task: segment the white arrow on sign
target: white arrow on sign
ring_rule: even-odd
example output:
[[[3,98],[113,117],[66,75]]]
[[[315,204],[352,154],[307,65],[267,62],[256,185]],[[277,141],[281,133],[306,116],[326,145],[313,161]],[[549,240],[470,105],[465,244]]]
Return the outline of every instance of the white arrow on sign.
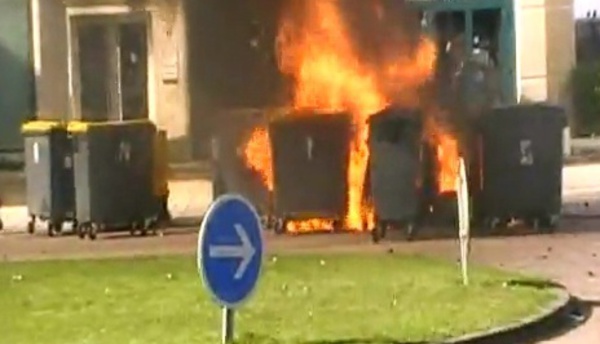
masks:
[[[256,251],[251,242],[244,227],[240,224],[235,224],[234,226],[242,245],[231,245],[209,246],[209,257],[214,258],[222,258],[230,259],[235,258],[242,259],[233,278],[237,280],[242,278],[256,252]]]

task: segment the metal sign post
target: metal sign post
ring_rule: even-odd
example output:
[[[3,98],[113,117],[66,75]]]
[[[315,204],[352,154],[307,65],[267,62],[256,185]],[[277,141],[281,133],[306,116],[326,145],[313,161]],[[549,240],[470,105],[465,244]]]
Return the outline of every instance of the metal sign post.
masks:
[[[234,310],[229,308],[225,306],[222,309],[222,332],[221,336],[222,340],[220,343],[225,344],[233,342],[234,334]]]
[[[254,290],[260,275],[263,251],[262,224],[254,207],[243,197],[236,195],[223,195],[214,201],[209,208],[201,225],[198,241],[197,267],[206,287],[216,301],[222,308],[222,343],[227,344],[232,342],[234,338],[234,313],[251,295]]]
[[[470,220],[469,201],[468,184],[466,176],[466,169],[464,159],[460,157],[459,162],[459,166],[457,179],[456,183],[457,187],[458,217],[459,221],[459,231],[460,253],[463,285],[469,285],[468,272],[468,262],[470,247]]]

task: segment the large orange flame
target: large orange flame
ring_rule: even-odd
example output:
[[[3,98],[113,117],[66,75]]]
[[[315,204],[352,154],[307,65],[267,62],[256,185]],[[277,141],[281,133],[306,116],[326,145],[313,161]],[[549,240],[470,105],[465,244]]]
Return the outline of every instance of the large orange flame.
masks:
[[[277,39],[278,66],[283,73],[292,77],[294,83],[292,107],[296,110],[307,110],[315,114],[343,111],[352,114],[354,127],[348,173],[349,204],[344,226],[349,229],[360,230],[372,228],[373,210],[365,201],[364,192],[365,178],[369,153],[367,142],[368,132],[367,121],[369,117],[393,103],[398,105],[412,107],[420,105],[420,89],[432,76],[437,52],[432,40],[422,37],[409,47],[406,42],[383,41],[380,48],[384,53],[374,62],[360,54],[343,11],[341,0],[292,0],[282,16]],[[265,131],[255,130],[245,149],[246,156],[249,166],[262,175],[269,189],[273,188],[270,155]],[[321,221],[312,219],[298,223],[293,223],[287,228],[291,231],[307,231],[330,228],[330,220]],[[385,13],[380,3],[375,1],[371,9],[377,21],[383,21]],[[454,152],[444,143],[440,155],[445,159],[455,159]]]
[[[456,181],[459,171],[459,163],[458,159],[459,155],[459,146],[458,141],[440,121],[438,116],[427,116],[425,123],[425,134],[426,138],[436,149],[435,153],[437,162],[437,189],[439,193],[456,192]],[[430,113],[440,114],[441,110],[434,107],[429,108]]]
[[[268,132],[266,128],[258,127],[253,130],[249,139],[245,145],[242,153],[249,168],[258,173],[262,181],[269,191],[273,191],[274,179],[273,181],[272,159]]]

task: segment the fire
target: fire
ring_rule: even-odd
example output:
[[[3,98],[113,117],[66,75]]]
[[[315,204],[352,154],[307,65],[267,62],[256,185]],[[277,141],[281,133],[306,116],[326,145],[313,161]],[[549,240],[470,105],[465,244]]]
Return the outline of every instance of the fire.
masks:
[[[349,193],[348,212],[346,222],[348,228],[362,228],[365,217],[373,210],[364,208],[362,200],[364,180],[368,155],[366,121],[368,116],[384,108],[389,103],[378,87],[376,75],[360,62],[354,52],[338,3],[327,1],[306,1],[301,12],[289,13],[284,17],[279,35],[279,61],[282,72],[293,76],[295,84],[293,106],[298,109],[310,109],[316,112],[347,111],[353,113],[356,133],[351,146],[350,162],[348,175]]]
[[[263,182],[269,191],[273,191],[273,184],[272,159],[268,132],[266,128],[258,127],[253,130],[249,139],[244,147],[243,155],[249,168],[259,174]]]
[[[440,138],[437,147],[436,156],[439,164],[438,179],[438,189],[440,193],[451,192],[456,191],[456,179],[458,175],[459,166],[458,165],[458,144],[457,140],[444,132]]]
[[[437,178],[437,187],[439,193],[453,192],[456,191],[456,181],[459,171],[459,147],[458,140],[449,133],[451,132],[440,123],[434,115],[427,118],[425,125],[425,134],[430,144],[436,147],[436,157],[438,165]],[[431,112],[437,114],[439,119],[441,110],[434,108],[429,108]]]
[[[298,221],[291,221],[287,226],[287,230],[292,233],[303,233],[312,232],[316,230],[333,230],[334,225],[332,220],[320,219],[308,219],[310,220]]]
[[[391,104],[406,106],[420,106],[420,89],[429,81],[433,73],[436,59],[436,48],[431,40],[421,37],[412,44],[407,44],[406,35],[401,32],[386,32],[386,40],[378,42],[377,54],[367,55],[359,48],[343,8],[344,0],[290,0],[281,18],[277,40],[279,70],[293,79],[293,92],[292,109],[318,114],[343,111],[352,114],[354,127],[348,173],[348,212],[345,218],[344,228],[356,230],[365,230],[372,227],[374,219],[373,207],[365,202],[364,189],[369,152],[367,144],[368,132],[367,122],[368,118]],[[267,133],[256,129],[245,148],[246,159],[250,167],[260,173],[271,191],[273,187],[271,165]],[[330,228],[332,222],[325,220],[308,220],[289,224],[288,231],[299,232]],[[375,1],[370,14],[375,20],[374,25],[383,25],[386,14],[380,2]],[[453,159],[455,153],[452,145],[444,139],[440,141],[441,150],[444,161]]]

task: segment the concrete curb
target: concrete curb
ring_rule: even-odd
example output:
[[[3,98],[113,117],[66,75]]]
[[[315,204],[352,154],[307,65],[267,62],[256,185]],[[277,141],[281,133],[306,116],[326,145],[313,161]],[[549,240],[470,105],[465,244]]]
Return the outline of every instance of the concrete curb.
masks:
[[[477,344],[508,343],[515,344],[525,342],[531,342],[532,337],[546,336],[551,332],[557,331],[556,326],[548,326],[548,324],[553,324],[561,322],[575,301],[571,294],[561,285],[556,285],[555,288],[557,299],[539,313],[525,318],[513,323],[482,331],[440,342],[439,344]]]

